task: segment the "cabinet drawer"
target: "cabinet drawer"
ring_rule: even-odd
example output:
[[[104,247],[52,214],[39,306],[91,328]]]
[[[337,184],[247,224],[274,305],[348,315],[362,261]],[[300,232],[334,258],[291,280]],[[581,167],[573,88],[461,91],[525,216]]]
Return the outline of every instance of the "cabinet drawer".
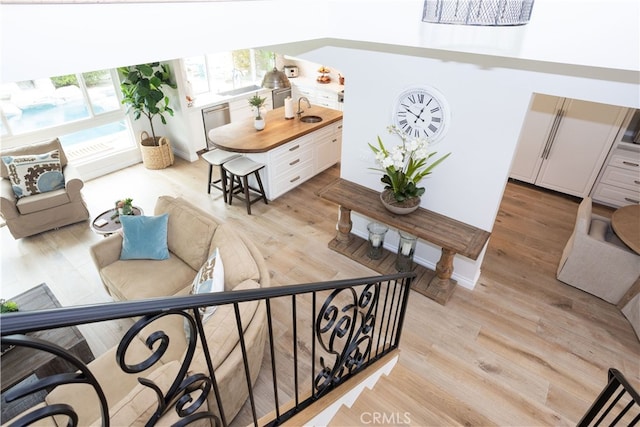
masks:
[[[275,180],[274,178],[273,186],[271,190],[272,194],[271,195],[273,199],[294,188],[312,177],[314,173],[313,160],[312,159],[300,164],[295,168],[293,168],[285,173],[280,174]]]
[[[636,191],[640,191],[640,171],[636,170],[631,170],[618,167],[607,166],[602,176],[601,181],[603,183],[622,187],[629,190]]]
[[[304,136],[275,149],[270,152],[270,163],[277,163],[284,160],[300,155],[301,152],[306,151],[312,151],[312,138],[309,136]]]
[[[608,165],[618,167],[632,171],[636,171],[636,173],[640,175],[640,153],[627,152],[629,154],[622,155],[618,154],[614,154],[611,159]]]
[[[607,184],[601,183],[597,188],[593,196],[593,199],[598,202],[617,207],[640,203],[640,190],[631,190]]]
[[[306,148],[301,147],[301,148],[291,152],[286,155],[280,156],[278,160],[273,162],[274,167],[273,172],[273,176],[276,180],[282,174],[293,168],[297,168],[302,164],[313,159],[313,152],[312,147]]]

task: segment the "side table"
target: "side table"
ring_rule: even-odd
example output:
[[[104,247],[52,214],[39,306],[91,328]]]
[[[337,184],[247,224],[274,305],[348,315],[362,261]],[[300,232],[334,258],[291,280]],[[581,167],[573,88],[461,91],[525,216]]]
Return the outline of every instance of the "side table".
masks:
[[[15,385],[32,374],[36,374],[40,378],[63,372],[75,372],[75,367],[49,353],[35,350],[24,347],[16,347],[1,355],[1,390],[3,391]],[[95,358],[84,337],[76,326],[44,330],[33,332],[27,335],[41,339],[57,344],[78,357],[85,363],[91,362]],[[18,303],[20,311],[32,311],[62,307],[47,285],[43,283],[11,299]]]
[[[117,232],[122,228],[116,208],[112,208],[103,212],[94,219],[91,223],[91,229],[96,233],[105,236],[105,237]],[[140,207],[134,206],[132,208],[134,216],[144,215],[143,211]],[[99,226],[98,224],[102,221],[103,225]]]

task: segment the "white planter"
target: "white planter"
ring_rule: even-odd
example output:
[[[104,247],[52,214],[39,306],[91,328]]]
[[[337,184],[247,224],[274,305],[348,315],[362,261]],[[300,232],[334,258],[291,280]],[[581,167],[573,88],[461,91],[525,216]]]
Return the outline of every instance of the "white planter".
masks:
[[[265,127],[265,120],[263,119],[257,119],[257,117],[254,121],[254,125],[257,130],[259,131],[264,129]]]

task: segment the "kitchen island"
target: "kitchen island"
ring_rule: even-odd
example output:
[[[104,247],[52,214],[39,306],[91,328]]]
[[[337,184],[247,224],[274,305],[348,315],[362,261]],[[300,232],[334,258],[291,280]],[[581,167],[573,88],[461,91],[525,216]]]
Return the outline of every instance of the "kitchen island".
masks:
[[[268,111],[265,116],[266,126],[264,130],[258,131],[254,128],[253,119],[248,119],[212,129],[207,137],[215,147],[228,151],[241,153],[255,161],[265,164],[265,168],[260,171],[267,198],[271,201],[340,161],[342,132],[342,111],[312,105],[311,109],[304,105],[302,116],[320,116],[322,121],[314,123],[304,123],[297,117],[290,119],[284,119],[284,107]]]

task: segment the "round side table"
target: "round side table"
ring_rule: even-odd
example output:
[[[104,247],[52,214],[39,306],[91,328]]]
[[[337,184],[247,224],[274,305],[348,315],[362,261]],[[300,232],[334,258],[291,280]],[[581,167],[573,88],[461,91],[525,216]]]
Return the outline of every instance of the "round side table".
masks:
[[[113,208],[103,212],[94,219],[91,223],[91,229],[96,233],[106,237],[121,230],[122,226],[119,219],[119,215],[117,213],[117,209]],[[143,215],[144,213],[142,209],[133,205],[132,209],[135,216]]]

